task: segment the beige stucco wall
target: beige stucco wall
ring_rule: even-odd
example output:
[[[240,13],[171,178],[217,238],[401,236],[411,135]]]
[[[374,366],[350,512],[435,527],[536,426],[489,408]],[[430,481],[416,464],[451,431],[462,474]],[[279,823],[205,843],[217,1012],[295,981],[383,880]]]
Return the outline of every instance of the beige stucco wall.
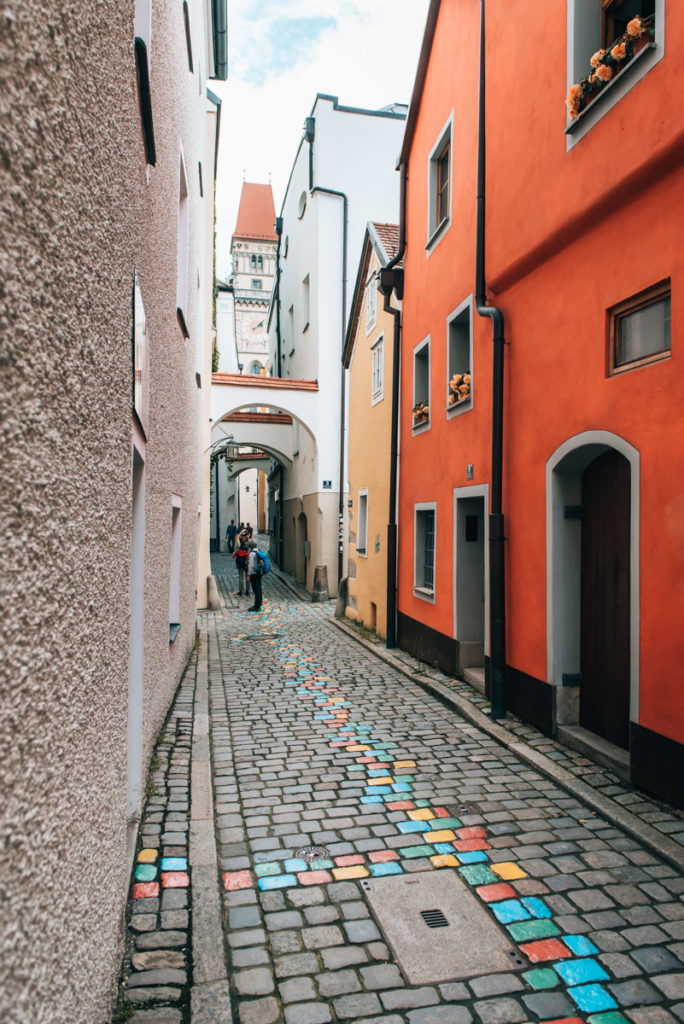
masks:
[[[194,343],[202,327],[195,255],[189,261],[189,342],[182,340],[175,314],[179,142],[183,140],[190,184],[191,254],[205,244],[197,185],[197,161],[206,159],[197,77],[188,73],[182,19],[165,4],[153,4],[151,69],[158,165],[145,172],[133,60],[133,4],[76,0],[67,9],[37,0],[10,0],[1,13],[3,157],[0,163],[0,246],[5,293],[0,305],[0,400],[4,413],[0,436],[3,454],[0,513],[3,574],[0,697],[0,748],[3,752],[3,802],[0,811],[3,919],[0,966],[3,1023],[102,1024],[108,1020],[120,965],[123,913],[127,894],[126,819],[131,470],[131,298],[133,269],[139,272],[151,343],[150,423],[146,450],[146,495],[143,762],[145,766],[194,640],[198,507],[200,494],[198,394]],[[171,649],[167,640],[171,494],[182,498],[181,633]]]
[[[367,334],[366,327],[366,299],[365,294],[359,318],[349,375],[349,474],[351,507],[348,511],[349,549],[349,589],[346,616],[370,627],[372,623],[371,602],[376,606],[376,631],[381,637],[386,637],[387,605],[387,528],[389,512],[389,480],[391,437],[391,410],[393,317],[382,309],[382,295],[378,293],[376,322]],[[372,385],[372,348],[380,334],[384,335],[383,352],[384,397],[373,406],[371,399]],[[368,489],[367,555],[357,555],[359,491]],[[379,261],[373,251],[369,273],[379,268]]]

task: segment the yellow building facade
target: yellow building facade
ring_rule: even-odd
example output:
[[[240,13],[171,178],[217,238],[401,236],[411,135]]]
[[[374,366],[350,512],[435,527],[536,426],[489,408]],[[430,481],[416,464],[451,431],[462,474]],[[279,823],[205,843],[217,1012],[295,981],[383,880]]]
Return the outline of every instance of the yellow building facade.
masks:
[[[343,360],[345,368],[349,371],[349,487],[348,527],[349,535],[348,587],[346,616],[385,637],[387,620],[387,529],[389,517],[393,348],[394,316],[383,308],[384,298],[379,289],[380,269],[392,258],[398,247],[398,230],[396,226],[369,222],[364,239],[350,315]]]

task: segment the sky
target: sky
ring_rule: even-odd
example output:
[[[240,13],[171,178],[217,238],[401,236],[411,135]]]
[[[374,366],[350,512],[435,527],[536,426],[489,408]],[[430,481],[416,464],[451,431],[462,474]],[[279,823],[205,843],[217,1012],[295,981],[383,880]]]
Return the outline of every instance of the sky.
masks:
[[[429,0],[315,0],[229,0],[229,54],[228,81],[208,83],[222,101],[217,193],[217,276],[226,279],[230,273],[229,245],[236,219],[242,181],[272,183],[277,214],[301,136],[304,119],[309,114],[317,92],[337,95],[341,104],[376,109],[393,102],[410,102]]]

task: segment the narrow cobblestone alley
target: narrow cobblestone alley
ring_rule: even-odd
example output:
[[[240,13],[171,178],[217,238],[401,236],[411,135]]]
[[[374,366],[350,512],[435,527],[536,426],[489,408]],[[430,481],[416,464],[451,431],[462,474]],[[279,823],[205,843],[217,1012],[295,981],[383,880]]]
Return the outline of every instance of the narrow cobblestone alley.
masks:
[[[682,819],[586,765],[584,781],[629,807],[642,824],[644,843],[625,832],[582,800],[331,623],[331,606],[302,603],[291,584],[274,572],[264,579],[264,610],[250,615],[237,589],[230,558],[217,558],[215,571],[228,606],[199,616],[200,641],[158,745],[137,852],[122,1007],[134,1005],[133,1024],[201,1024],[234,1020],[244,1024],[324,1024],[331,1021],[388,1024],[509,1024],[541,1021],[568,1024],[667,1024],[684,1019],[684,879],[673,855],[662,859],[653,850],[681,851]],[[427,878],[447,881],[443,903],[430,885],[421,904],[421,886]],[[395,929],[393,919],[409,911],[415,895],[422,910]],[[452,896],[466,908],[461,916],[449,916]]]

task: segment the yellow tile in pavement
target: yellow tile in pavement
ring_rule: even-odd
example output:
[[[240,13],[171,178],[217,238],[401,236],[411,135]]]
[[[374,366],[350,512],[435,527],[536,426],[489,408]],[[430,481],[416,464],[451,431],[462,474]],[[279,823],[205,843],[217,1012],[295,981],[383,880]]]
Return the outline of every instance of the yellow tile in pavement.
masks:
[[[416,763],[412,760],[404,760],[402,761],[395,761],[393,766],[395,770],[401,769],[412,768],[416,768]]]
[[[512,862],[503,862],[501,863],[490,864],[490,869],[503,880],[512,880],[527,877],[527,874],[516,864]]]
[[[425,838],[426,842],[432,843],[437,842],[446,842],[456,840],[456,834],[450,830],[435,830],[423,834]]]
[[[154,863],[158,856],[158,851],[155,849],[142,849],[137,858],[137,863]]]
[[[422,808],[408,811],[408,816],[411,820],[418,821],[427,821],[435,818],[435,813],[426,808]]]
[[[368,785],[372,786],[377,785],[391,785],[394,781],[393,777],[389,776],[385,776],[381,777],[372,778],[368,779]]]
[[[457,867],[461,865],[455,856],[450,854],[444,854],[442,855],[436,855],[429,858],[433,865],[438,868],[441,867]]]
[[[333,696],[329,697],[328,698],[328,703],[331,704],[342,702],[346,699],[342,696],[336,697],[331,697]]]
[[[369,875],[367,868],[361,865],[357,865],[347,867],[333,868],[332,873],[337,881],[352,879],[368,877]]]
[[[345,750],[349,752],[362,752],[367,751],[371,749],[371,747],[367,745],[361,745],[355,744],[357,745],[349,745],[345,747]]]

